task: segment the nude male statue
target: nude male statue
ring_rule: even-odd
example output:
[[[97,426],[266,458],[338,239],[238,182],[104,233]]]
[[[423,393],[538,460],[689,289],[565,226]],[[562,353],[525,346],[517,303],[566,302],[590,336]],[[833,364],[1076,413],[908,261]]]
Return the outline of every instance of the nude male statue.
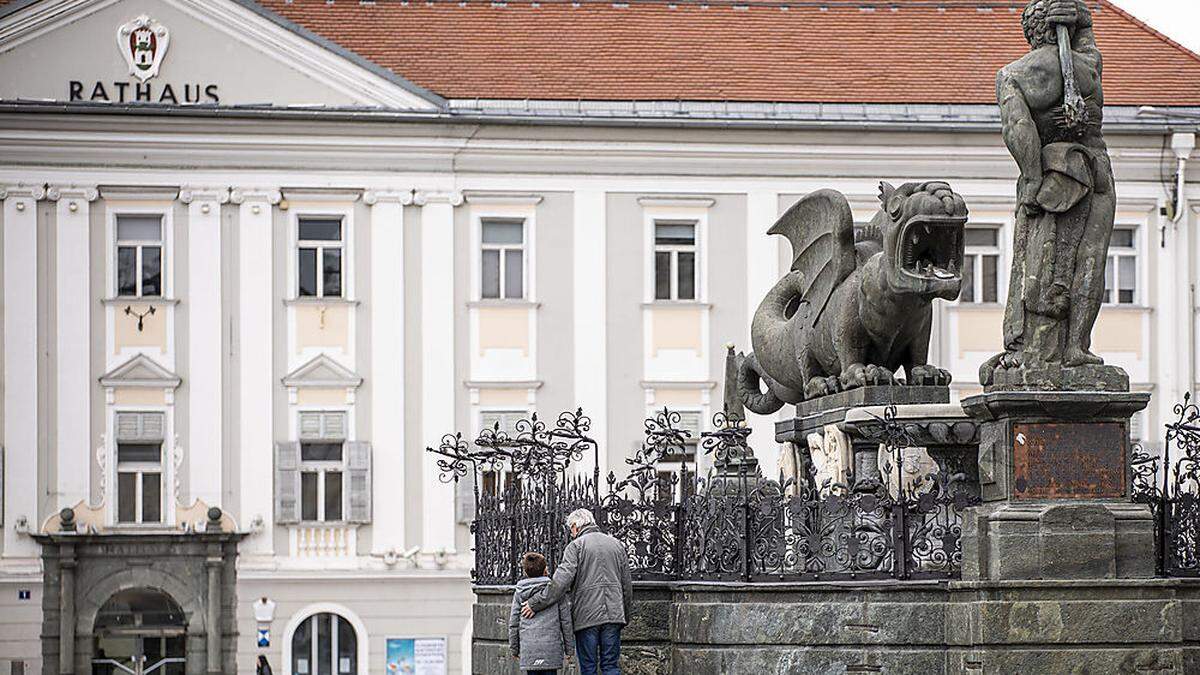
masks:
[[[1101,87],[1102,59],[1095,42],[1090,11],[1082,0],[1030,0],[1021,22],[1032,51],[998,71],[997,86],[1004,140],[1020,169],[1012,274],[1004,324],[1004,350],[981,367],[981,383],[992,384],[1007,369],[1036,368],[1048,364],[1067,369],[1104,363],[1090,351],[1091,331],[1103,300],[1107,251],[1115,214],[1115,197],[1111,164],[1101,130],[1103,96]],[[1058,36],[1069,35],[1069,50],[1060,48]]]

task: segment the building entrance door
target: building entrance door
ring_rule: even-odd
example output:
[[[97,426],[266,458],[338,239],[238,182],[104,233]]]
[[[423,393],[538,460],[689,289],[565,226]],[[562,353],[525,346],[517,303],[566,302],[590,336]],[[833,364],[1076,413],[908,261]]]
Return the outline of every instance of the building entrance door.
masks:
[[[95,675],[184,675],[186,660],[186,626],[183,612],[170,596],[156,589],[140,588],[123,591],[113,596],[98,613],[94,630],[95,642],[92,664]]]

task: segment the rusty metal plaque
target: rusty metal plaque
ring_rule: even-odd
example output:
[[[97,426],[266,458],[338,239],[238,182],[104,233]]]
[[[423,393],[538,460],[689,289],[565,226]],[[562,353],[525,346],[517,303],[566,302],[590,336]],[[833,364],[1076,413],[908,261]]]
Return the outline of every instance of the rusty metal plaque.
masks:
[[[1030,499],[1083,498],[1119,498],[1126,494],[1126,462],[1128,439],[1125,425],[1117,422],[1098,422],[1094,423],[1019,423],[1013,425],[1013,497]]]

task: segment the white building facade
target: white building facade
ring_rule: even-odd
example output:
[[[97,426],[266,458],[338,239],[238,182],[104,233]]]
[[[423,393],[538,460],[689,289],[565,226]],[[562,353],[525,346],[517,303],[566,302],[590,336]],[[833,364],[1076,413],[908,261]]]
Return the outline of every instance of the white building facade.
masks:
[[[444,639],[448,673],[469,668],[471,547],[466,492],[440,480],[435,457],[424,451],[449,433],[582,406],[603,449],[601,471],[621,471],[650,410],[669,405],[702,429],[718,409],[726,342],[748,351],[750,316],[791,260],[787,246],[764,232],[787,207],[814,188],[840,189],[863,223],[877,210],[878,181],[947,179],[969,205],[967,289],[957,302],[936,304],[931,361],[952,371],[954,396],[976,393],[979,363],[999,349],[1013,222],[1015,167],[1001,141],[994,107],[985,103],[909,106],[518,101],[442,98],[252,3],[229,0],[44,0],[0,5],[0,184],[3,266],[2,540],[0,544],[0,671],[65,672],[43,659],[43,563],[36,535],[57,527],[60,509],[72,508],[83,532],[154,535],[202,528],[208,507],[219,507],[239,534],[235,616],[237,672],[252,673],[256,656],[266,654],[276,673],[384,673],[389,640]],[[1180,198],[1163,184],[1192,153],[1193,132],[1118,104],[1106,113],[1119,202],[1110,260],[1110,296],[1093,333],[1094,350],[1128,371],[1134,388],[1154,394],[1137,433],[1151,443],[1177,401],[1197,383],[1195,286],[1200,269],[1200,170],[1187,168]],[[765,466],[775,464],[772,419],[756,419],[751,441]],[[260,598],[274,604],[269,623],[254,616]],[[270,647],[256,645],[259,625],[269,627]]]

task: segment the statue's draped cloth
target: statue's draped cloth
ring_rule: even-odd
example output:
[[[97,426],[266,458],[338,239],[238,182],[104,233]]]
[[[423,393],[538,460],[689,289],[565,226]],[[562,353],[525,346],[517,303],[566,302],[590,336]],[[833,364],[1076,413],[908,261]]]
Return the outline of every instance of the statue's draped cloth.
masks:
[[[1043,180],[1035,199],[1041,212],[1033,213],[1027,208],[1019,208],[1017,212],[1010,285],[1003,329],[1005,349],[1009,352],[1033,352],[1048,361],[1058,361],[1062,355],[1067,335],[1066,323],[1074,295],[1095,293],[1098,289],[1081,289],[1076,267],[1095,243],[1082,242],[1094,195],[1110,193],[1113,189],[1110,164],[1106,153],[1074,142],[1055,142],[1044,146],[1042,152]],[[1107,247],[1107,236],[1101,245]]]

